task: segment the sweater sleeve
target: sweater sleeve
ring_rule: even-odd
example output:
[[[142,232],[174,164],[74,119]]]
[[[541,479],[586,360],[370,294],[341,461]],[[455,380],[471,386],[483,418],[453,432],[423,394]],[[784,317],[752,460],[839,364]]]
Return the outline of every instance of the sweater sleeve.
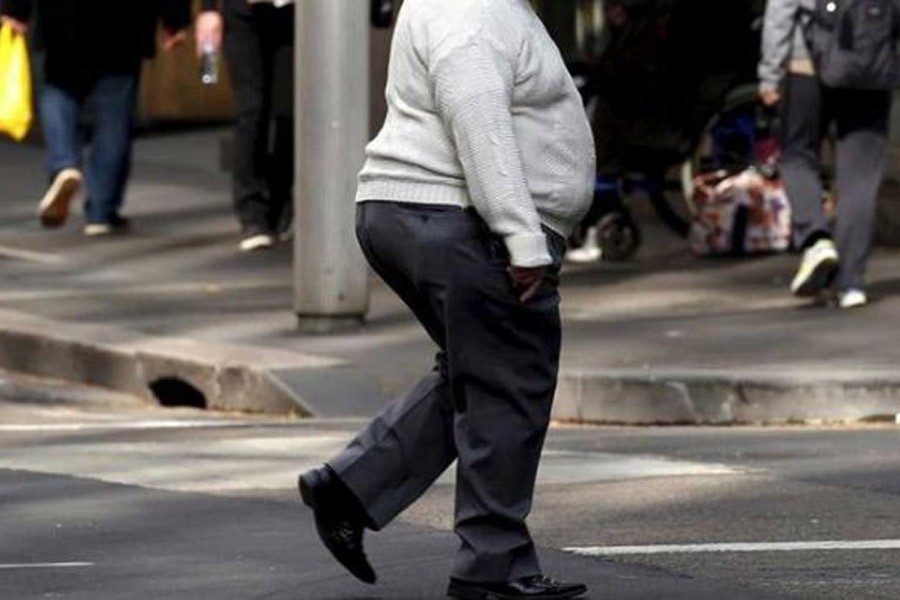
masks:
[[[458,32],[443,39],[429,53],[429,72],[436,110],[443,121],[455,145],[471,199],[477,211],[493,232],[503,237],[512,265],[522,267],[544,266],[552,262],[537,210],[528,189],[512,119],[512,103],[517,51],[482,27],[473,26],[466,32]]]
[[[219,0],[201,0],[201,11],[221,11]]]
[[[765,11],[762,41],[761,58],[758,69],[761,90],[774,90],[780,85],[785,73],[785,65],[791,53],[794,32],[799,20],[800,5],[799,0],[768,0]]]
[[[33,9],[33,0],[0,0],[0,14],[10,17],[18,21],[24,22],[28,22],[31,17]]]

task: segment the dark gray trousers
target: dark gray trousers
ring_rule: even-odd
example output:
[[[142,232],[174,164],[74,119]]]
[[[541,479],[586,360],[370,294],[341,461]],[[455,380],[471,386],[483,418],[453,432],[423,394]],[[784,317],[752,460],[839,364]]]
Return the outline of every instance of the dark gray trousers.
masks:
[[[566,241],[549,231],[555,266],[535,297],[526,304],[520,303],[507,273],[508,257],[502,240],[492,235],[475,212],[458,208],[366,201],[357,208],[357,237],[370,264],[412,310],[439,348],[435,368],[408,393],[389,404],[329,465],[366,508],[372,529],[380,529],[418,498],[453,461],[457,460],[455,531],[462,542],[451,576],[473,582],[507,581],[541,573],[536,551],[525,522],[530,510],[538,463],[548,424],[557,377],[560,347],[558,272]]]
[[[780,170],[793,211],[796,246],[802,249],[819,237],[834,237],[840,257],[840,266],[834,286],[839,290],[863,287],[866,263],[873,241],[877,198],[887,160],[887,135],[891,96],[889,92],[829,89],[821,85],[816,78],[791,74],[787,79],[782,106],[782,152]],[[831,225],[822,205],[821,145],[831,123],[836,124],[836,178],[834,188],[837,201],[837,210],[833,234]]]

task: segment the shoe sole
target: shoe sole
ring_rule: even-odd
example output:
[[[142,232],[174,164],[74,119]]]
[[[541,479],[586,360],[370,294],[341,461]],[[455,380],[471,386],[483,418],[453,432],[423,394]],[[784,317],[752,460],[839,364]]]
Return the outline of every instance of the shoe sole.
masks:
[[[459,600],[520,600],[526,596],[512,596],[505,594],[499,594],[482,588],[463,586],[451,581],[447,591],[447,596]],[[579,586],[577,589],[553,594],[532,595],[526,597],[530,600],[565,600],[585,594],[587,591],[587,586]]]
[[[261,236],[256,236],[243,240],[239,244],[239,250],[243,252],[250,252],[273,248],[276,244],[277,241],[271,236],[259,235]]]
[[[791,291],[794,296],[801,297],[810,297],[814,296],[829,285],[836,272],[838,265],[838,260],[836,256],[825,257],[812,267],[809,273],[806,277],[797,277],[791,286]]]
[[[39,204],[38,215],[42,226],[49,228],[60,228],[67,220],[71,201],[81,186],[83,177],[73,174],[64,177],[57,177]]]

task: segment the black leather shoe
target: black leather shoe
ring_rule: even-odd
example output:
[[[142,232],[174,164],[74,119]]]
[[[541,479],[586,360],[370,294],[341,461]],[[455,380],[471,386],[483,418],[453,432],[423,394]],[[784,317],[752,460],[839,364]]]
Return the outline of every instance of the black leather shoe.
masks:
[[[576,597],[586,593],[587,587],[583,584],[573,584],[557,582],[547,577],[537,575],[506,583],[471,583],[451,578],[447,593],[449,597],[465,600],[515,600],[519,599],[536,600],[562,600]]]
[[[364,552],[363,546],[364,518],[353,505],[355,499],[349,498],[350,494],[326,465],[307,472],[299,477],[298,485],[302,501],[314,511],[316,527],[319,537],[337,561],[350,571],[354,576],[366,583],[375,583],[377,577]]]

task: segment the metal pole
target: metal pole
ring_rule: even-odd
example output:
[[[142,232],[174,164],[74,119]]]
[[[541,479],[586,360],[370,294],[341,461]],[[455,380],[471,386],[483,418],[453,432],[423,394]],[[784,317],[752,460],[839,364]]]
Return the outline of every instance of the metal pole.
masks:
[[[302,331],[327,332],[361,325],[368,309],[368,267],[358,247],[354,232],[356,178],[364,159],[364,147],[369,137],[369,3],[361,0],[296,0],[296,13],[295,176],[294,307]]]

